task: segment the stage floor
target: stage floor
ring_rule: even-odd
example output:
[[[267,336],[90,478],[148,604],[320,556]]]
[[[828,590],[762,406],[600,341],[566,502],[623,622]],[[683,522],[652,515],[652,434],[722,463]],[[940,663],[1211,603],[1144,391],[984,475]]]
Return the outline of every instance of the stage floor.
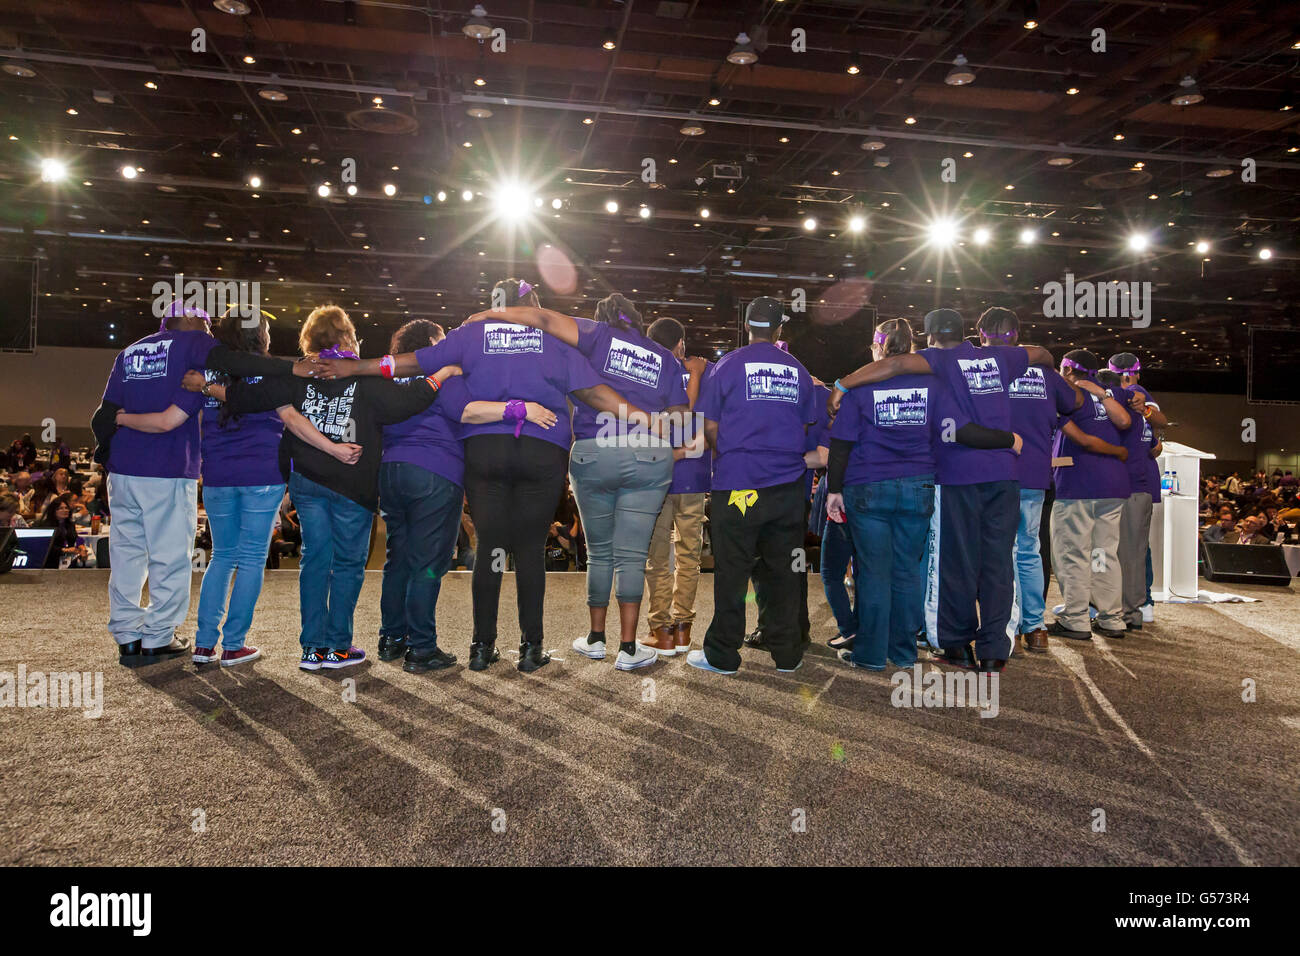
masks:
[[[1260,604],[1158,606],[1156,625],[1126,640],[1077,645],[1055,642],[1050,655],[1014,658],[1000,681],[999,714],[985,719],[973,708],[895,708],[890,677],[840,665],[823,642],[834,633],[818,579],[811,580],[814,643],[800,672],[778,675],[768,655],[749,650],[737,677],[720,677],[689,668],[680,656],[631,674],[579,657],[567,645],[586,628],[584,575],[549,574],[547,645],[557,660],[533,676],[515,671],[513,576],[503,588],[502,661],[489,670],[412,675],[378,661],[328,675],[298,672],[296,571],[269,572],[251,637],[267,656],[235,670],[177,660],[124,670],[105,631],[107,571],[11,573],[0,577],[0,672],[99,671],[104,675],[103,714],[90,720],[77,709],[0,708],[0,863],[5,864],[1165,864],[1297,864],[1300,860],[1300,597],[1293,589],[1231,588],[1264,599]],[[451,573],[439,605],[441,644],[465,660],[470,639],[469,575]],[[356,614],[358,644],[375,653],[380,575],[370,572]],[[712,615],[711,577],[700,588],[698,637]],[[1257,702],[1242,702],[1245,680],[1253,680]],[[199,578],[189,619],[182,633],[192,637]]]

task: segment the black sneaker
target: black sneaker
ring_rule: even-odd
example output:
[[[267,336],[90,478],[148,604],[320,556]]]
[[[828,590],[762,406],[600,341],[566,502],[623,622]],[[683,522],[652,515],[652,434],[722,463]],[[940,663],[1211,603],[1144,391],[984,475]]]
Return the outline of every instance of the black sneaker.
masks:
[[[322,667],[326,653],[328,653],[328,649],[318,648],[308,648],[304,650],[299,663],[299,668],[303,670],[313,671],[318,670]]]
[[[493,663],[499,660],[500,653],[495,646],[495,642],[473,642],[471,646],[468,666],[471,671],[484,671]]]
[[[392,637],[380,635],[378,645],[378,657],[380,661],[391,662],[408,653],[408,637]]]
[[[520,656],[517,668],[520,672],[530,673],[539,669],[549,663],[550,657],[542,648],[541,644],[521,643],[519,651]]]
[[[975,670],[979,667],[971,643],[955,647],[945,647],[932,652],[936,661],[965,670]]]
[[[1058,621],[1053,621],[1051,624],[1047,625],[1046,630],[1049,635],[1078,641],[1091,641],[1093,632],[1085,630],[1076,630],[1068,628],[1063,625]]]
[[[348,649],[327,649],[324,656],[321,666],[326,669],[339,669],[360,664],[366,660],[366,652],[362,649],[351,645]]]
[[[1127,631],[1142,631],[1143,627],[1141,620],[1137,622],[1126,622],[1125,626]]]
[[[405,660],[403,668],[406,672],[415,673],[444,669],[453,666],[457,661],[456,656],[435,647],[431,650],[419,651],[409,648],[405,653]]]
[[[762,632],[756,629],[755,631],[748,634],[743,638],[743,646],[766,651],[769,650],[764,640]]]
[[[978,668],[979,671],[988,673],[1004,671],[1007,661],[1004,659],[994,659],[990,660],[980,660]]]

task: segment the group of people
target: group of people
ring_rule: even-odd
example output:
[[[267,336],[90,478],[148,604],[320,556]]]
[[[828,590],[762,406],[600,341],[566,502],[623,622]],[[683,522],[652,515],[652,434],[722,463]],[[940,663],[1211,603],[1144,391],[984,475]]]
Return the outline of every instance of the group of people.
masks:
[[[1149,596],[1148,535],[1163,414],[1142,385],[1136,356],[1114,355],[1106,367],[1087,349],[1067,353],[1057,370],[1045,349],[1020,343],[1015,313],[991,308],[978,319],[979,345],[966,340],[962,316],[947,308],[925,316],[926,348],[905,318],[883,321],[873,333],[873,361],[828,387],[811,376],[780,338],[785,311],[777,298],[759,297],[745,311],[749,342],[714,362],[686,356],[684,326],[668,317],[646,326],[634,304],[618,292],[600,301],[590,320],[546,309],[528,281],[506,278],[493,288],[493,305],[450,332],[423,318],[401,326],[383,357],[362,359],[353,323],[337,305],[315,308],[300,329],[298,362],[269,357],[268,323],[173,306],[159,330],[120,353],[93,421],[112,508],[109,628],[124,659],[190,653],[195,662],[236,666],[261,654],[247,643],[275,514],[287,487],[301,529],[300,616],[301,669],[338,669],[364,661],[352,628],[376,511],[387,526],[377,656],[415,673],[452,667],[458,659],[439,640],[435,608],[468,513],[473,523],[471,670],[496,663],[501,572],[514,568],[520,632],[518,669],[528,673],[546,665],[544,602],[548,546],[582,532],[590,629],[571,644],[583,656],[632,671],[682,653],[695,668],[735,674],[744,644],[769,651],[779,672],[796,670],[809,643],[805,532],[821,536],[821,575],[838,630],[831,643],[848,664],[876,670],[913,664],[922,643],[954,667],[1001,671],[1021,635],[1028,651],[1045,651],[1049,634],[1082,640],[1140,629]],[[187,615],[197,479],[201,474],[214,550],[202,583],[194,644],[175,634]],[[1045,574],[1038,543],[1045,495],[1054,484],[1051,556],[1066,604],[1045,627]],[[706,509],[713,555],[714,612],[698,648],[692,635]],[[746,596],[752,579],[759,610],[758,630],[746,636]],[[572,521],[556,519],[567,477],[578,510]],[[607,650],[611,596],[616,607],[618,651]],[[647,584],[649,633],[638,633]],[[151,602],[139,606],[146,578]]]
[[[1225,477],[1211,476],[1202,479],[1200,493],[1201,539],[1209,543],[1268,545],[1300,538],[1300,488],[1293,473],[1277,468],[1271,476],[1259,471],[1243,480],[1236,472]]]
[[[52,467],[34,474],[27,468],[25,455],[10,461],[19,467],[0,469],[0,528],[31,528],[52,530],[50,545],[46,554],[44,568],[95,567],[96,558],[83,533],[88,533],[109,515],[103,473],[81,474],[73,469],[70,455],[65,466],[57,456],[52,459]]]

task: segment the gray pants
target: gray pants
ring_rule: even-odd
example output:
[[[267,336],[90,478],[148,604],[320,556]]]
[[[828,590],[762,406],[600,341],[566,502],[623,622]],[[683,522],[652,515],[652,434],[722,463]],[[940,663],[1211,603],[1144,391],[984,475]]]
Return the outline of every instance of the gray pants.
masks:
[[[570,477],[586,540],[588,556],[588,607],[608,607],[615,569],[618,573],[617,600],[623,604],[642,601],[645,569],[652,534],[672,480],[672,449],[666,446],[640,448],[606,443],[604,439],[585,439],[574,442],[570,459]]]
[[[108,631],[120,645],[140,639],[144,647],[164,647],[172,641],[174,630],[184,622],[190,606],[193,556],[197,516],[197,480],[147,477],[109,474],[108,489],[111,518],[109,529],[110,578]],[[139,606],[146,580],[149,587],[149,606]]]
[[[1134,493],[1124,503],[1121,520],[1119,555],[1122,577],[1122,614],[1127,623],[1142,624],[1141,608],[1146,599],[1146,551],[1149,545],[1150,529],[1153,508],[1151,495],[1147,493]]]
[[[1053,566],[1064,600],[1064,606],[1057,619],[1066,629],[1090,631],[1089,604],[1097,607],[1097,625],[1112,630],[1124,630],[1121,568],[1118,556],[1121,516],[1126,499],[1058,499],[1053,504],[1051,522]]]

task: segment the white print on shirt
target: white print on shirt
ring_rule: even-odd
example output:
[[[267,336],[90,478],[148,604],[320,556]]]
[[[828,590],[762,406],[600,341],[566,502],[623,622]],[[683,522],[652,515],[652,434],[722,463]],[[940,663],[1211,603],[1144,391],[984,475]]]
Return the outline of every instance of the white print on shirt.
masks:
[[[888,427],[927,424],[928,408],[928,387],[910,389],[878,390],[874,393],[874,424],[879,427]]]
[[[657,387],[662,369],[662,358],[658,353],[622,339],[612,338],[605,363],[604,372],[650,388]]]
[[[774,400],[795,403],[799,402],[799,375],[794,367],[782,364],[766,362],[745,362],[746,400]]]
[[[321,394],[314,384],[308,384],[301,411],[323,435],[337,441],[346,441],[349,425],[352,420],[352,412],[357,382],[353,381],[339,396],[331,397]]]
[[[690,374],[688,371],[684,371],[681,376],[682,380],[682,385],[684,389],[689,387],[690,378]]]
[[[1024,375],[1014,381],[1011,386],[1010,395],[1015,398],[1026,398],[1047,399],[1047,394],[1046,382],[1044,372],[1041,368],[1030,366]]]
[[[512,354],[532,352],[543,353],[542,331],[513,323],[490,323],[485,323],[484,336],[484,354]]]
[[[1099,421],[1107,419],[1108,415],[1102,400],[1096,396],[1089,393],[1092,400],[1094,412],[1094,420]],[[1111,393],[1107,392],[1108,397]]]
[[[132,345],[124,350],[122,359],[124,381],[137,381],[165,377],[167,373],[169,350],[173,340],[167,339],[154,342],[140,342]]]
[[[1003,389],[1000,371],[995,358],[979,358],[977,359],[958,359],[958,364],[967,382],[969,391],[973,395],[977,394],[1000,393]]]

